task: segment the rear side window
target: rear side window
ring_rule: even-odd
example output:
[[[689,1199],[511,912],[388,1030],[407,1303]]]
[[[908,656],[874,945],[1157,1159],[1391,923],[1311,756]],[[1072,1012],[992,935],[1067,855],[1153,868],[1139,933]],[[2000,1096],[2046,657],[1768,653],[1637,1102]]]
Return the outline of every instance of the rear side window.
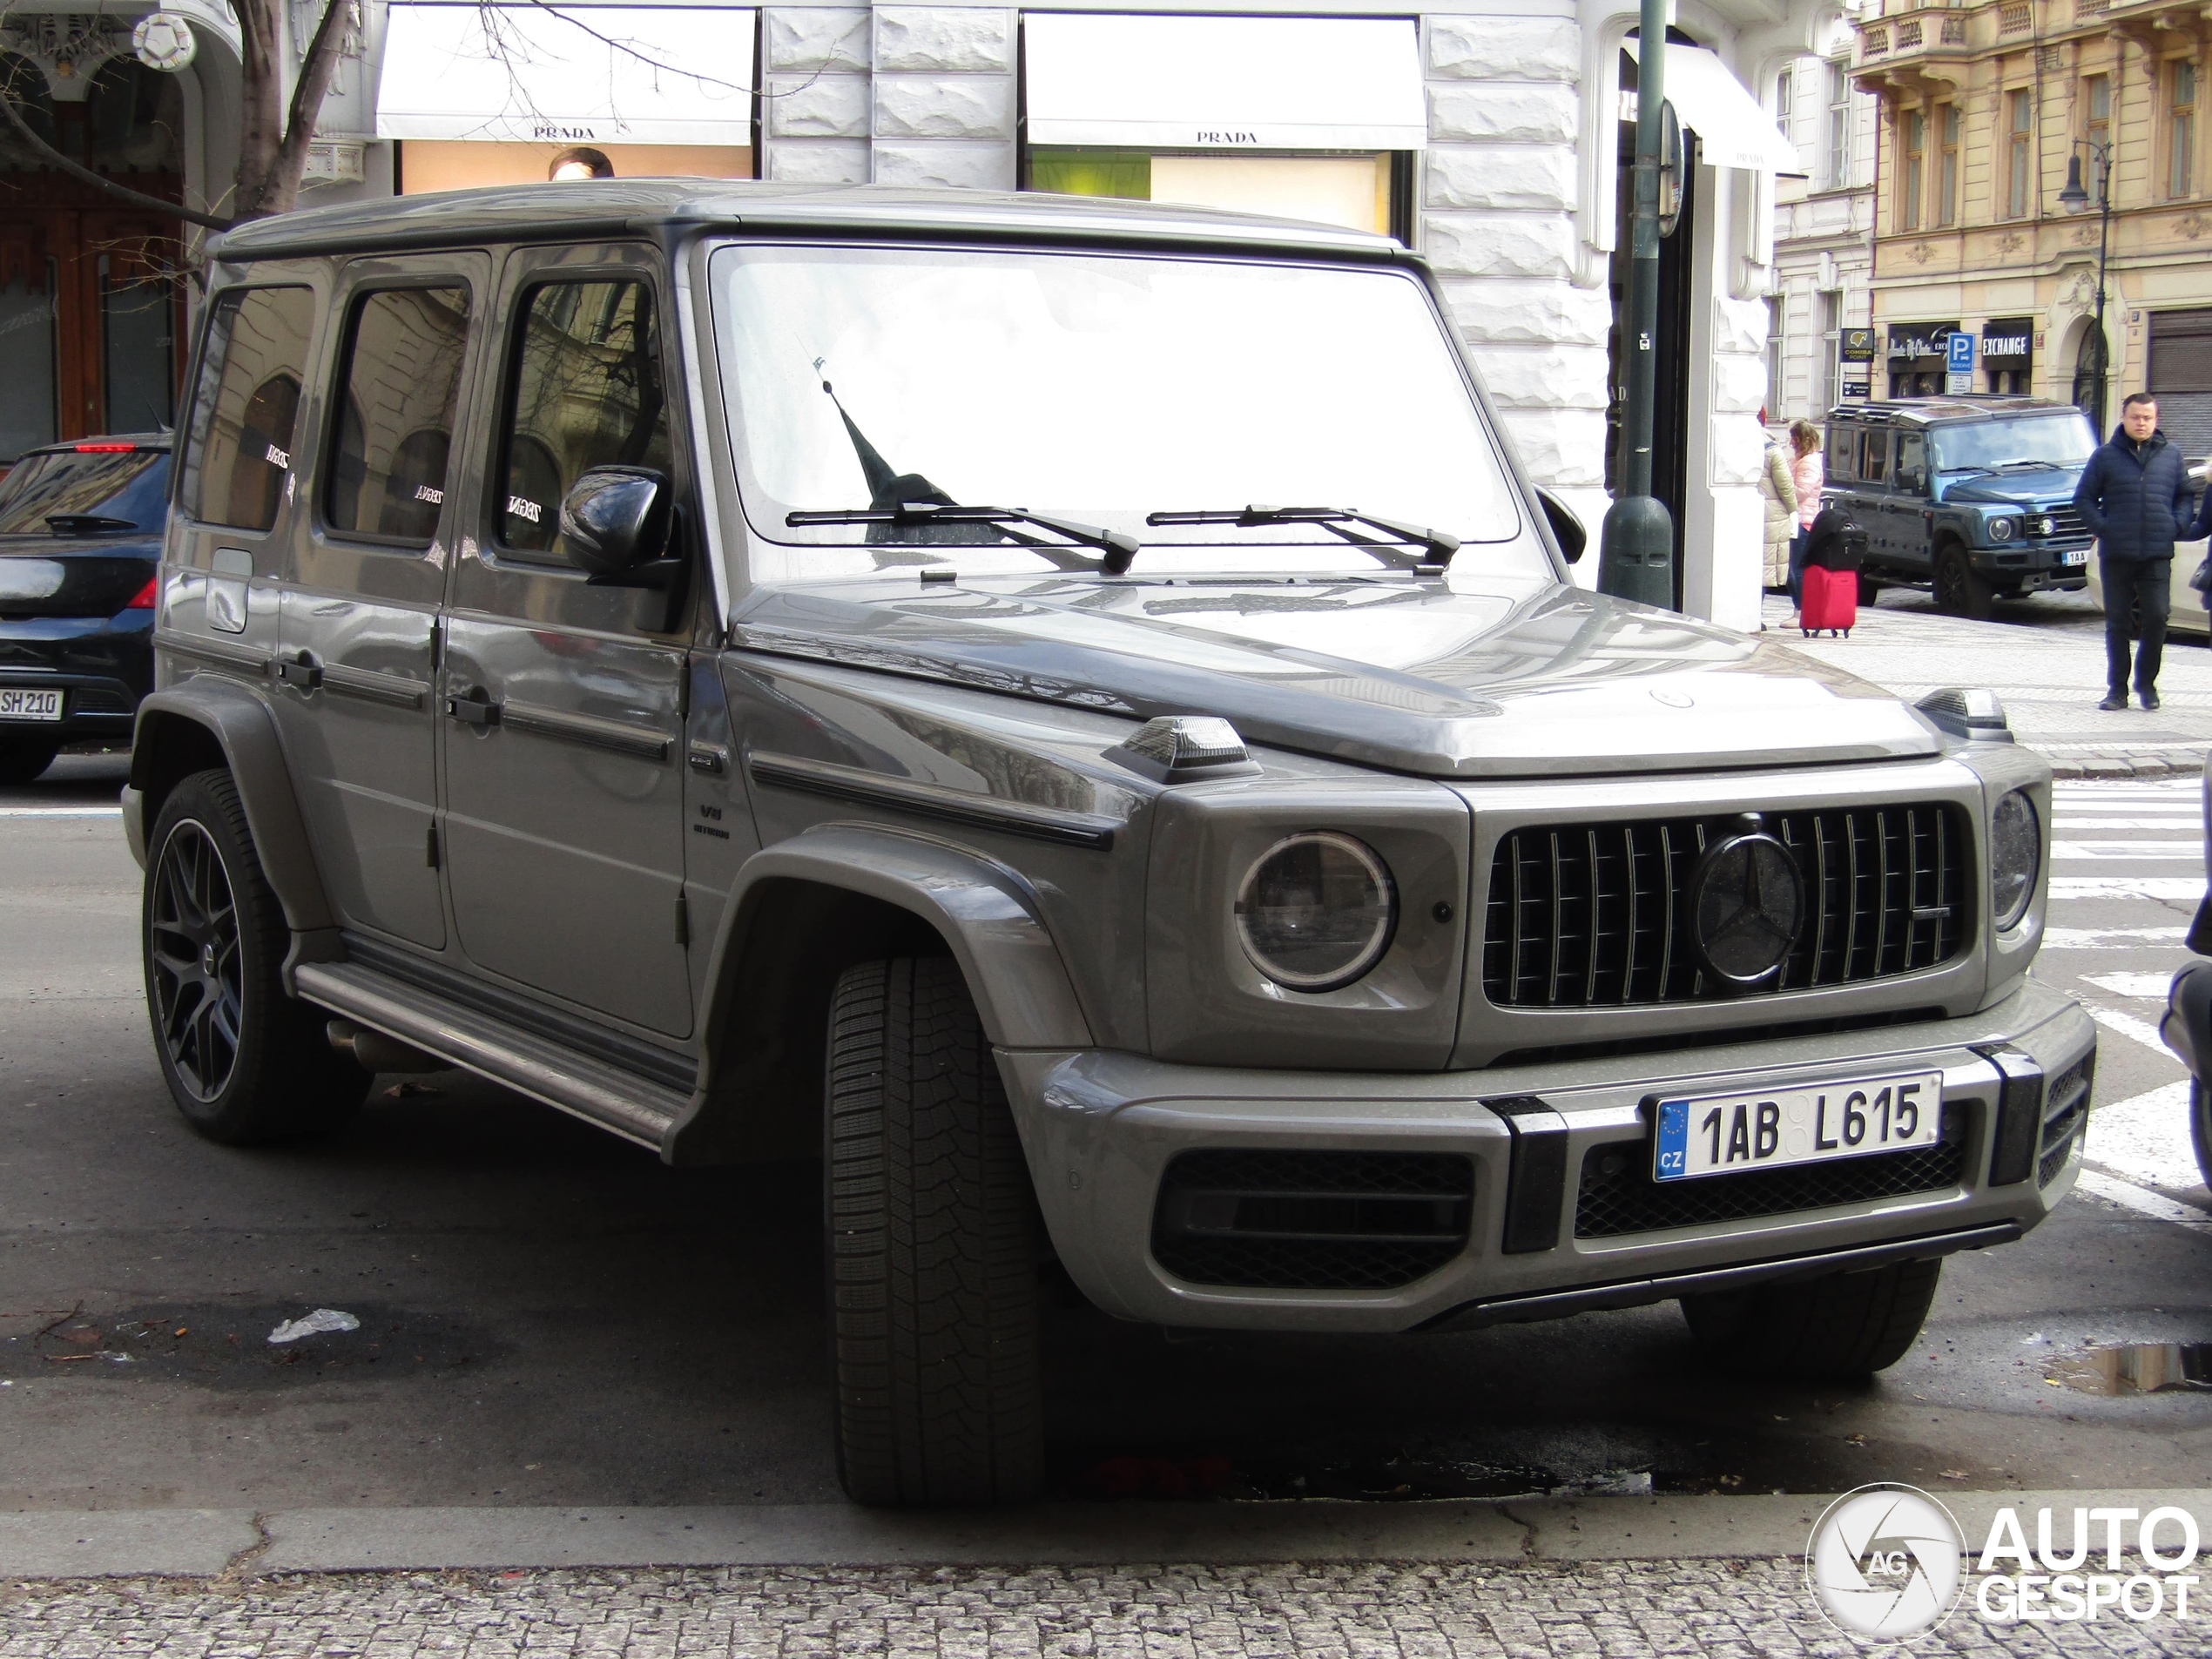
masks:
[[[91,534],[136,530],[158,533],[163,524],[167,494],[168,457],[166,450],[93,443],[75,450],[36,454],[23,460],[0,485],[0,534]]]
[[[1832,422],[1829,428],[1824,475],[1827,482],[1851,482],[1857,479],[1857,453],[1859,433],[1858,428]]]
[[[576,478],[594,465],[630,464],[668,470],[669,443],[651,289],[636,279],[549,283],[530,290],[518,312],[520,334],[512,362],[502,496],[496,503],[500,542],[506,550],[543,558],[555,556],[561,502]]]
[[[1886,479],[1890,434],[1886,429],[1868,431],[1862,435],[1858,464],[1858,478],[1864,482],[1880,482]]]
[[[428,545],[435,534],[444,496],[456,402],[468,335],[470,293],[465,284],[381,291],[367,294],[354,307],[341,372],[343,393],[325,510],[328,525],[337,531]]]
[[[185,512],[200,522],[247,530],[266,530],[273,525],[292,467],[292,453],[315,308],[313,292],[306,287],[275,287],[229,292],[217,299],[211,320],[205,362],[195,402],[182,499]]]

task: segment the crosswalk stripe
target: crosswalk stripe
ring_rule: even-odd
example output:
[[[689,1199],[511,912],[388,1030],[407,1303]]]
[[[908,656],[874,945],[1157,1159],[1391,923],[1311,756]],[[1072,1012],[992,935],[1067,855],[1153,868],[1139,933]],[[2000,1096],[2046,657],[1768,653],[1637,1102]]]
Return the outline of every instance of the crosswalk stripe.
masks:
[[[2146,1216],[2198,1229],[2212,1230],[2212,1213],[2175,1201],[2093,1169],[2084,1168],[2077,1176],[2076,1189]]]
[[[2155,1186],[2188,1188],[2197,1184],[2198,1172],[2188,1120],[2191,1086],[2186,1079],[2161,1086],[2128,1100],[2096,1108],[2092,1113],[2085,1155],[2090,1163],[2133,1182]]]
[[[120,817],[120,806],[84,806],[81,807],[0,806],[0,817],[47,819],[95,819]]]
[[[2054,927],[2045,929],[2043,950],[2140,949],[2147,945],[2185,940],[2188,929],[2178,926],[2160,927],[2080,928]]]
[[[2113,876],[2054,877],[2049,884],[2053,901],[2103,899],[2177,900],[2194,901],[2204,897],[2208,886],[2202,875],[2182,877]]]
[[[2085,1001],[2081,1005],[2084,1011],[2096,1022],[2147,1046],[2170,1061],[2179,1062],[2172,1050],[2167,1047],[2155,1025],[2133,1015]]]

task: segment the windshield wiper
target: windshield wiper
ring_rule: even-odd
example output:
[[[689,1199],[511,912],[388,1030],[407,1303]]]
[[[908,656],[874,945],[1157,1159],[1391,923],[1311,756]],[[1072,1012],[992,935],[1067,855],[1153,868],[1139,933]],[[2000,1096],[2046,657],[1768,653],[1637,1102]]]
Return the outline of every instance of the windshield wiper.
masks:
[[[1355,545],[1371,548],[1375,545],[1342,528],[1349,523],[1377,530],[1408,544],[1421,547],[1438,565],[1447,564],[1460,545],[1460,539],[1449,533],[1368,515],[1354,509],[1322,507],[1289,508],[1251,504],[1242,509],[1155,512],[1147,515],[1146,524],[1156,527],[1190,524],[1231,524],[1245,528],[1300,523],[1318,524]]]
[[[1081,524],[1020,509],[908,501],[889,508],[787,512],[786,526],[831,524],[883,524],[907,527],[948,523],[995,525],[1025,523],[1058,534],[1076,543],[1102,550],[1101,567],[1109,574],[1118,576],[1127,571],[1143,544],[1127,533]]]

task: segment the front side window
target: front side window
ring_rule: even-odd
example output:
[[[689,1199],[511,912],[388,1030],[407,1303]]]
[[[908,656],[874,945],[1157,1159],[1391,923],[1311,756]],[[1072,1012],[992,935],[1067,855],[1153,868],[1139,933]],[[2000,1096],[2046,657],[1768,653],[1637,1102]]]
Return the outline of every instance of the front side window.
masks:
[[[1251,259],[1090,254],[1042,250],[815,246],[726,246],[713,256],[713,293],[748,520],[772,545],[754,547],[755,577],[842,575],[934,562],[916,543],[963,543],[962,570],[1048,571],[1077,556],[1035,527],[807,523],[812,513],[890,510],[907,502],[1016,507],[1137,538],[1140,570],[1372,568],[1403,550],[1383,546],[1372,555],[1310,525],[1148,525],[1150,513],[1240,509],[1251,503],[1347,508],[1449,532],[1469,543],[1510,543],[1521,536],[1517,496],[1440,316],[1423,284],[1392,269]],[[1455,569],[1505,561],[1533,577],[1548,568],[1525,540],[1514,553],[1467,548]]]
[[[1925,469],[1926,438],[1922,433],[1899,433],[1897,439],[1898,448],[1895,487],[1901,490],[1912,493],[1925,492],[1926,481]]]
[[[521,307],[511,368],[502,489],[495,508],[502,547],[529,556],[556,557],[560,506],[569,489],[588,468],[620,463],[669,470],[670,448],[652,290],[640,279],[548,282],[529,291]]]
[[[211,317],[181,498],[186,514],[202,523],[262,532],[273,526],[292,469],[293,437],[316,307],[312,291],[303,287],[233,290],[217,298]]]
[[[2033,174],[2033,99],[2031,91],[2021,90],[2007,93],[2007,216],[2024,217],[2031,211]]]
[[[337,531],[428,545],[435,534],[443,502],[455,412],[468,337],[469,290],[460,284],[380,291],[361,298],[353,309],[341,372],[343,395],[326,509],[328,524]]]

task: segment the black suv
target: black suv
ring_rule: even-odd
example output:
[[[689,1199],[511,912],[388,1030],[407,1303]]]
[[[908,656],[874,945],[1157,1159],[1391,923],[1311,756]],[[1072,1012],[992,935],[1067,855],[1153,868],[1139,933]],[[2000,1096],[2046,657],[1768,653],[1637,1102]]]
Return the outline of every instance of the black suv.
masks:
[[[0,784],[29,783],[44,772],[64,743],[90,738],[127,739],[152,678],[152,633],[169,481],[170,439],[165,435],[91,437],[46,446],[26,454],[0,482]]]
[[[1872,402],[1837,408],[1828,416],[1825,498],[1840,505],[1868,531],[1869,549],[1862,580],[1862,604],[1882,584],[1931,586],[1943,608],[1969,617],[1987,617],[1997,597],[2019,598],[2040,590],[2081,589],[2093,541],[2072,504],[2073,493],[2098,440],[2086,415],[2072,405],[2023,398],[1963,396]]]

